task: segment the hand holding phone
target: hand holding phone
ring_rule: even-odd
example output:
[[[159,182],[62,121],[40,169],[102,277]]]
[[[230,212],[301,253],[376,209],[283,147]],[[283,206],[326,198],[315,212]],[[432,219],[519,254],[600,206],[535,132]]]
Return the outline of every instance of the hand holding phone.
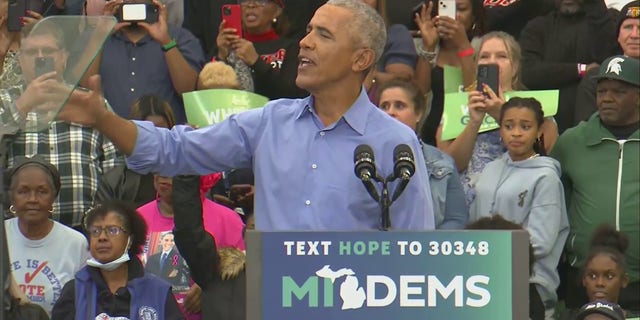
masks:
[[[485,84],[493,90],[496,95],[499,95],[499,66],[496,64],[479,64],[477,72],[477,91],[481,92],[486,96],[484,97],[490,98],[488,93],[483,86]]]
[[[8,18],[7,25],[8,31],[14,32],[21,31],[22,27],[22,22],[20,18],[26,15],[27,5],[26,0],[8,0],[8,15],[7,20]]]
[[[242,39],[242,10],[240,5],[236,4],[226,4],[222,6],[222,17],[225,22],[225,28],[232,28],[236,29],[236,35]]]
[[[55,71],[54,60],[52,57],[36,57],[34,62],[35,64],[35,73],[36,77],[38,77],[42,75],[48,73],[53,72]]]
[[[455,0],[437,0],[438,2],[438,6],[437,15],[440,16],[446,16],[451,18],[455,20],[456,18],[456,4]]]

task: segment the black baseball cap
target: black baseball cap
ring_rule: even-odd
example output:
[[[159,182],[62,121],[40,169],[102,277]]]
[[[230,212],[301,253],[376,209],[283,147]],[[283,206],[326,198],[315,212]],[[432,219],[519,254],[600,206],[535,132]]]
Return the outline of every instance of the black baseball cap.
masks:
[[[624,313],[621,307],[617,304],[606,301],[593,301],[582,306],[579,310],[576,320],[581,320],[585,319],[588,315],[595,314],[599,314],[604,315],[608,317],[612,320],[624,320],[625,318]]]

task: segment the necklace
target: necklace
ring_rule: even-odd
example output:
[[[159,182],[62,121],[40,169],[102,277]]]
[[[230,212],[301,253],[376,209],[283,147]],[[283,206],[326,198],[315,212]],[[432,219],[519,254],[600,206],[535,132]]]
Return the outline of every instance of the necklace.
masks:
[[[539,156],[539,154],[538,153],[534,153],[533,155],[528,158],[527,159],[527,160],[535,158]]]

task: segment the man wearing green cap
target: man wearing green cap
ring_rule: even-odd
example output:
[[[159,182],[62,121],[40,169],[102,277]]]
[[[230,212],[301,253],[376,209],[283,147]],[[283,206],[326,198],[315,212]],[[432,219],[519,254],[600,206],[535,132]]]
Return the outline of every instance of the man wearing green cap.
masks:
[[[571,266],[568,273],[566,302],[568,307],[576,308],[587,302],[584,288],[577,286],[582,275],[580,271],[588,254],[590,238],[594,229],[604,223],[610,224],[629,238],[629,247],[626,253],[626,260],[628,267],[629,285],[621,291],[619,303],[626,309],[636,312],[640,311],[640,197],[640,134],[639,130],[640,114],[640,63],[637,59],[621,55],[608,58],[601,64],[597,78],[596,100],[598,112],[591,116],[587,122],[583,122],[561,135],[551,153],[562,165],[564,187],[571,230],[566,249]]]

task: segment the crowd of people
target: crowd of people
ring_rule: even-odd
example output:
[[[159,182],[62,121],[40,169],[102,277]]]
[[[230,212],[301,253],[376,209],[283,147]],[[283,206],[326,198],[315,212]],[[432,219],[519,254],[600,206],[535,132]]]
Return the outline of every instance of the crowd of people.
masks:
[[[15,20],[12,1],[0,0],[0,123],[19,130],[4,137],[7,191],[5,302],[5,319],[136,319],[140,316],[161,319],[246,319],[245,230],[278,231],[353,231],[386,229],[378,203],[370,197],[376,188],[368,177],[354,175],[354,149],[366,143],[374,154],[391,155],[403,143],[414,152],[415,172],[390,207],[392,230],[526,229],[530,237],[529,319],[591,319],[595,313],[613,320],[640,317],[640,1],[576,0],[501,1],[455,0],[455,16],[440,14],[437,1],[331,0],[128,0],[44,1],[42,6],[30,7]],[[181,94],[212,88],[250,91],[270,99],[263,107],[229,116],[226,120],[200,129],[189,124]],[[447,102],[454,93],[466,95],[464,124],[453,135],[447,121],[455,116]],[[122,7],[129,4],[144,4],[151,21],[125,21]],[[497,87],[478,80],[478,65],[497,66]],[[377,157],[373,174],[388,176],[395,174],[391,156]],[[221,9],[228,4],[238,5],[243,30],[237,30]],[[52,17],[68,14],[79,18],[73,36]],[[558,90],[557,106],[538,98],[534,90]],[[102,46],[93,43],[103,26],[112,25],[112,15],[118,19]],[[56,116],[42,125],[44,113]]]

